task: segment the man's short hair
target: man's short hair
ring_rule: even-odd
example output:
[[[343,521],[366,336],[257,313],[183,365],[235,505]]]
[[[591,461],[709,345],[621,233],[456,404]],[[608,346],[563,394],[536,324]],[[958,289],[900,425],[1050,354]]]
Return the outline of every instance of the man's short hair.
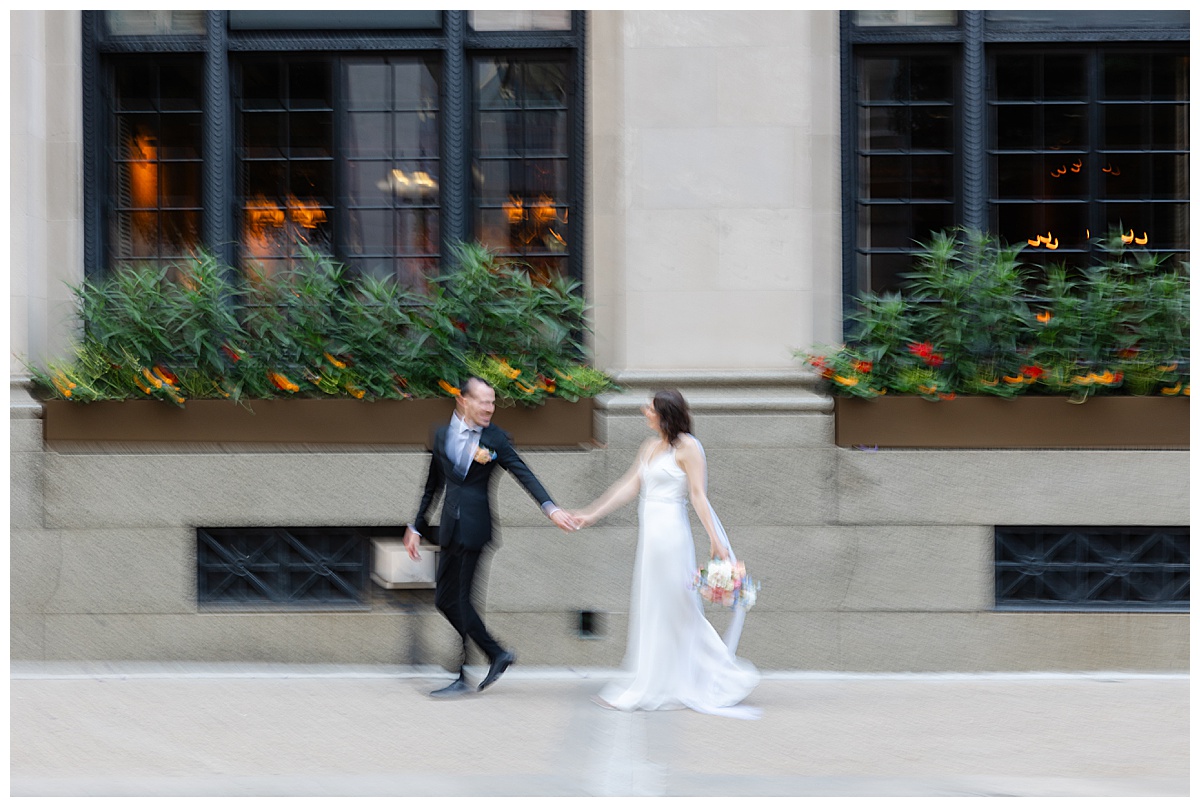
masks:
[[[473,382],[481,384],[489,388],[494,389],[494,386],[486,380],[480,377],[473,375],[467,376],[459,387],[461,394],[465,396],[469,394],[470,387]]]

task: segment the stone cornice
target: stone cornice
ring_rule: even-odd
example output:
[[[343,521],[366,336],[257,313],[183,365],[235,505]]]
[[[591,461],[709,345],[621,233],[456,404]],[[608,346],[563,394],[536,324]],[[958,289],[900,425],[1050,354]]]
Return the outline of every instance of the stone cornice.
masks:
[[[623,391],[597,397],[596,409],[613,414],[636,413],[656,389],[677,388],[684,394],[694,412],[741,413],[767,412],[828,413],[832,411],[833,399],[818,390],[820,378],[817,374],[800,370],[629,370],[616,374],[615,379]]]

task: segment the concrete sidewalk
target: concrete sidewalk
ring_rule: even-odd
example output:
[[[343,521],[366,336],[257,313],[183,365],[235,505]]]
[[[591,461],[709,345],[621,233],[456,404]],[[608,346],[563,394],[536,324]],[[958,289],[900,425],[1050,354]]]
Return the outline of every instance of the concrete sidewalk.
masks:
[[[449,676],[435,669],[219,665],[214,664],[11,664],[11,796],[626,796],[1187,796],[1189,792],[1189,678],[1185,675],[1084,674],[904,675],[768,674],[748,702],[764,710],[761,720],[744,721],[683,711],[627,714],[602,710],[589,701],[614,672],[514,667],[488,692],[448,703],[425,695]]]

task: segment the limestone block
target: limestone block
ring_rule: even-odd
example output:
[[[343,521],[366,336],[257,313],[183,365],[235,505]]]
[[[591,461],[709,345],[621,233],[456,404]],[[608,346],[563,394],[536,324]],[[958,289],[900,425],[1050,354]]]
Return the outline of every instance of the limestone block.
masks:
[[[41,528],[44,522],[44,470],[46,465],[43,454],[32,452],[10,452],[10,492],[9,496],[10,530]]]
[[[632,206],[639,209],[734,208],[790,208],[795,206],[795,191],[793,186],[795,133],[786,127],[766,126],[726,126],[717,128],[687,127],[641,129],[634,132],[635,149],[632,155]]]
[[[625,223],[625,246],[632,270],[626,280],[627,288],[641,292],[654,292],[669,299],[677,291],[684,288],[711,287],[717,283],[719,258],[719,212],[711,210],[686,209],[682,210],[648,210]]]
[[[61,583],[62,550],[60,533],[37,529],[12,529],[10,533],[9,566],[10,595],[9,606],[13,614],[41,614],[52,599]]]
[[[827,450],[804,449],[788,450],[713,449],[707,452],[709,477],[709,499],[722,521],[728,526],[767,524],[782,525],[824,524],[832,521],[835,492],[833,488],[834,460]]]
[[[791,346],[804,344],[807,336],[794,312],[810,308],[812,292],[800,290],[781,291],[767,296],[753,291],[696,290],[674,292],[672,306],[664,307],[660,293],[630,293],[627,298],[629,329],[629,364],[650,370],[687,369],[699,370],[708,367],[730,367],[788,371],[796,366]],[[727,328],[736,328],[738,339],[727,338]]]
[[[1187,614],[1090,613],[1039,613],[1021,614],[994,612],[973,614],[843,614],[836,617],[841,635],[836,669],[868,671],[1073,671],[1132,669],[1166,671],[1186,670],[1189,663]]]
[[[20,417],[22,418],[10,418],[10,442],[9,447],[10,453],[28,453],[33,452],[40,453],[42,449],[43,422],[41,418]]]
[[[789,44],[781,46],[732,47],[717,49],[717,98],[719,118],[722,122],[743,125],[769,125],[794,127],[798,132],[807,133],[812,127],[814,87],[819,85],[812,77],[817,62],[809,50]],[[796,80],[779,80],[785,76],[796,77]]]
[[[812,264],[804,259],[809,250],[813,236],[811,211],[798,208],[780,209],[722,210],[719,214],[719,249],[720,267],[717,288],[734,290],[754,290],[768,294],[775,291],[809,289],[812,285]]]
[[[47,660],[67,660],[252,661],[298,664],[410,664],[416,631],[421,633],[416,645],[426,657],[442,660],[457,654],[457,636],[438,613],[297,613],[206,613],[187,615],[51,615],[46,618]]]
[[[804,612],[873,611],[972,611],[992,608],[991,530],[975,527],[881,527],[779,526],[747,525],[727,527],[735,553],[762,587],[752,614],[777,611]],[[701,560],[707,550],[707,541],[697,541]],[[698,539],[704,534],[698,525],[693,530]]]
[[[10,614],[10,661],[21,660],[40,661],[47,657],[44,655],[45,641],[45,618],[42,614],[20,613],[14,610]]]
[[[283,453],[239,454],[47,455],[47,523],[54,527],[172,526],[248,526],[391,525],[407,523],[417,507],[428,466],[428,455],[419,453]]]
[[[837,17],[837,11],[757,11],[750,13],[739,11],[693,11],[626,11],[622,13],[626,41],[629,48],[652,47],[698,47],[702,46],[737,47],[795,46],[797,42],[808,43],[811,39],[810,30],[821,15]]]
[[[171,529],[118,529],[46,530],[25,542],[22,551],[37,557],[32,545],[45,545],[43,552],[55,552],[56,562],[54,569],[44,569],[42,580],[50,584],[44,607],[45,613],[76,614],[191,614],[197,610],[195,530],[175,528]]]
[[[629,607],[637,535],[633,528],[596,526],[569,535],[552,527],[539,529],[525,528],[505,531],[501,547],[492,556],[486,582],[486,608],[488,613],[546,611],[573,613],[583,610],[624,611]]]
[[[844,524],[912,524],[1183,525],[1189,523],[1188,451],[925,451],[899,450],[871,452],[839,450],[837,454],[838,518]]]
[[[696,126],[710,126],[717,123],[718,71],[718,52],[710,48],[651,47],[628,50],[625,55],[625,123],[629,128]]]
[[[612,668],[619,666],[625,654],[625,621],[622,615],[609,615],[605,635],[594,639],[581,638],[578,631],[577,615],[573,613],[500,613],[486,617],[489,629],[501,644],[512,649],[517,657],[517,663],[522,666],[560,666]]]

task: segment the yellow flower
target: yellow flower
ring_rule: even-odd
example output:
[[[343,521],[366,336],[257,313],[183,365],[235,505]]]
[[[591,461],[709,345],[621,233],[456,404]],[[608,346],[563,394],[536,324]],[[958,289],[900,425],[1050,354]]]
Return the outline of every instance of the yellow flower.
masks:
[[[499,359],[498,362],[501,367],[501,371],[511,380],[514,380],[521,375],[521,370],[512,367],[506,359]]]
[[[361,399],[365,396],[365,391],[354,386],[350,384],[346,384],[345,387],[347,391],[357,399]]]
[[[153,386],[155,389],[163,387],[163,382],[151,373],[147,368],[143,367],[142,369],[142,373]]]
[[[1164,387],[1161,391],[1162,394],[1167,395],[1174,395],[1178,394],[1181,390],[1183,386],[1182,382],[1178,382],[1172,387]]]
[[[843,386],[851,387],[855,386],[859,383],[859,379],[856,377],[847,377],[839,375],[835,375],[833,379],[835,382]]]
[[[337,368],[345,368],[345,364],[337,359],[327,352],[325,352],[324,355],[327,360]]]

